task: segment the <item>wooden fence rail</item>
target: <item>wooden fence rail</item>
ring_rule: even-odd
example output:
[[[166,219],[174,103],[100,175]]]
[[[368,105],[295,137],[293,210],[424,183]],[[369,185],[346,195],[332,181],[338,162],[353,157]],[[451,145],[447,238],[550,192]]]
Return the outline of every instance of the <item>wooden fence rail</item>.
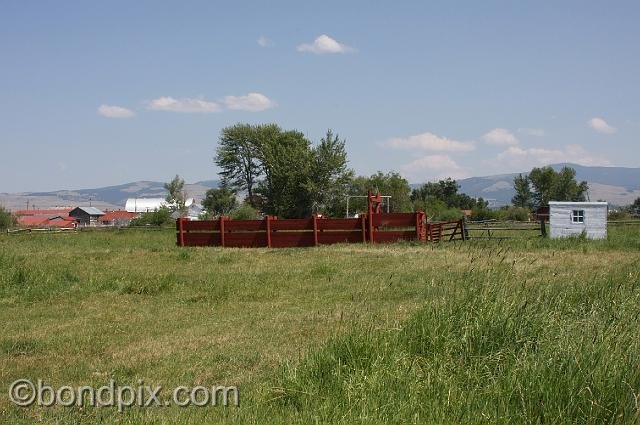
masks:
[[[314,216],[303,219],[283,219],[267,216],[260,220],[234,220],[227,217],[221,217],[216,220],[193,221],[183,218],[177,219],[177,245],[182,246],[261,247],[305,247],[339,243],[361,243],[365,242],[378,243],[393,242],[403,240],[425,240],[425,216],[422,211],[412,213],[378,213],[364,215],[358,218],[325,218]]]

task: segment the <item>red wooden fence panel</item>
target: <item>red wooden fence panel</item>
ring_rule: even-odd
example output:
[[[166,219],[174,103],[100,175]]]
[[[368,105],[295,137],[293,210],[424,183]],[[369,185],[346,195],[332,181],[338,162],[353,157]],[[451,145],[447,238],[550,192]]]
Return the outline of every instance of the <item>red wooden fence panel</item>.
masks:
[[[425,240],[425,213],[373,213],[357,218],[328,218],[314,217],[302,219],[279,219],[268,216],[261,220],[234,220],[227,217],[221,217],[215,220],[191,221],[187,219],[178,219],[176,223],[177,231],[177,243],[181,246],[263,247],[304,247],[340,243],[360,243],[368,241],[384,243],[402,240]]]

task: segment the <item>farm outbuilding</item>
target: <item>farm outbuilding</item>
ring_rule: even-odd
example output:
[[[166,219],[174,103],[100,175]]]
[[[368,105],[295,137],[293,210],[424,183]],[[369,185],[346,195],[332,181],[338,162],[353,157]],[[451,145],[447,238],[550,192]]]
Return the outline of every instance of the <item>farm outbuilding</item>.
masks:
[[[77,221],[79,225],[84,226],[97,226],[99,218],[105,214],[102,211],[94,207],[77,207],[69,212],[69,217],[73,218]]]
[[[133,213],[141,213],[152,212],[157,210],[163,207],[170,207],[171,205],[166,202],[165,198],[128,198],[125,205],[125,211]],[[195,202],[193,198],[187,198],[185,204],[186,207],[191,207]]]
[[[607,224],[608,206],[607,202],[559,202],[551,201],[549,206],[550,238],[559,238],[571,236],[578,236],[584,233],[587,238],[594,239],[606,239],[607,235]]]

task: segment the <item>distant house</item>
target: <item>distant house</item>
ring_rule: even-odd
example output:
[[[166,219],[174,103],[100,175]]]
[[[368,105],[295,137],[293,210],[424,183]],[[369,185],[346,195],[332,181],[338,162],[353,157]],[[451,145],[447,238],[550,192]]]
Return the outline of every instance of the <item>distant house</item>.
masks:
[[[41,227],[52,227],[70,229],[74,228],[78,225],[74,218],[67,216],[58,216],[54,217],[48,218],[46,222],[41,225]]]
[[[102,211],[94,207],[77,207],[69,212],[69,216],[75,219],[80,226],[95,226],[99,225],[99,218],[105,214]]]
[[[591,239],[605,239],[607,236],[607,226],[608,206],[607,202],[559,202],[551,201],[549,206],[550,238],[560,238],[570,236],[578,236],[582,234]]]
[[[43,217],[30,215],[18,215],[17,218],[17,224],[22,227],[43,227],[44,223],[49,219],[47,217]]]
[[[100,224],[104,226],[114,226],[119,227],[124,226],[128,226],[133,219],[139,216],[139,213],[123,211],[124,210],[117,210],[115,211],[106,211],[104,215],[99,218]]]

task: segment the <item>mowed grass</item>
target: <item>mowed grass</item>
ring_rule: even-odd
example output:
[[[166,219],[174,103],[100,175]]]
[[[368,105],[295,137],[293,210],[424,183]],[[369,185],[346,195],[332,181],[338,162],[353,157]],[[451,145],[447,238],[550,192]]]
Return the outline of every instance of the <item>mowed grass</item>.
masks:
[[[173,231],[117,231],[46,235],[0,236],[0,422],[9,423],[389,423],[635,423],[640,422],[640,231],[612,229],[608,241],[530,239],[457,242],[437,244],[345,245],[303,249],[253,249],[177,248]],[[241,407],[132,407],[119,414],[115,408],[67,407],[15,407],[8,401],[7,386],[18,378],[43,379],[51,386],[105,385],[112,377],[120,385],[162,385],[165,399],[176,386],[236,385],[240,388]]]

